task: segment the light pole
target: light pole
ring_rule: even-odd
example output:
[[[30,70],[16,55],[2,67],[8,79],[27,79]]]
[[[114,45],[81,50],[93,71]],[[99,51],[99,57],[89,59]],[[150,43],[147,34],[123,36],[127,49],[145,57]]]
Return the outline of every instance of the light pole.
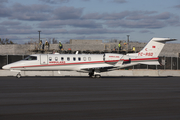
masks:
[[[40,32],[42,31],[38,31],[39,33],[39,44],[40,42]]]
[[[127,35],[127,39],[128,49],[129,51],[129,36],[131,35]]]

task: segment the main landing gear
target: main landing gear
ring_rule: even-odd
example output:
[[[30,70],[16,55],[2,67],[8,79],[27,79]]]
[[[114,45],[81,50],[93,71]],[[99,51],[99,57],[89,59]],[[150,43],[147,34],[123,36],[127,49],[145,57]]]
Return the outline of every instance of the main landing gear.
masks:
[[[20,73],[20,71],[16,76],[17,78],[21,78],[22,77]]]
[[[93,70],[93,71],[89,73],[89,77],[92,78],[101,78],[101,76],[99,70]]]

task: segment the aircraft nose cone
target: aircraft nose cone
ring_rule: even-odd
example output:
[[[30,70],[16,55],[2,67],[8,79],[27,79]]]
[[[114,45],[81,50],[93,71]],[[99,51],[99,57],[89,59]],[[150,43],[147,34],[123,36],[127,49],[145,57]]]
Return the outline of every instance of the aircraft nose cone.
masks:
[[[10,68],[6,65],[1,68],[5,70],[9,69]]]

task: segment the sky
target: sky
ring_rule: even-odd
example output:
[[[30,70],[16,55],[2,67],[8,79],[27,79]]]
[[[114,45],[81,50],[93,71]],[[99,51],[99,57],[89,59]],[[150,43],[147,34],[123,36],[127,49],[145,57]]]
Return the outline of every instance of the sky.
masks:
[[[101,40],[106,41],[114,39],[121,40],[126,40],[128,35],[130,35],[130,41],[147,42],[154,37],[163,37],[176,38],[178,43],[180,43],[180,0],[27,0],[0,0],[0,38],[5,39],[7,38],[15,43],[22,44],[26,43],[29,41],[34,41],[38,40],[39,36],[38,31],[41,31],[41,37],[43,41],[48,40],[55,38],[55,39],[64,43],[68,42],[71,39],[97,40]]]

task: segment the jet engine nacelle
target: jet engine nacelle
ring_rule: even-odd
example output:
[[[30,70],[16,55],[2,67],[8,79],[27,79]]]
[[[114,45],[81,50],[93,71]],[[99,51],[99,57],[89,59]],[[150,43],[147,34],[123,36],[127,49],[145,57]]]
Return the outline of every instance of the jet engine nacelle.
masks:
[[[119,54],[111,53],[106,53],[104,54],[105,60],[105,61],[114,60],[120,60],[123,55]]]
[[[113,64],[117,63],[123,56],[124,55],[112,53],[105,53],[104,56],[104,60],[106,63]]]

